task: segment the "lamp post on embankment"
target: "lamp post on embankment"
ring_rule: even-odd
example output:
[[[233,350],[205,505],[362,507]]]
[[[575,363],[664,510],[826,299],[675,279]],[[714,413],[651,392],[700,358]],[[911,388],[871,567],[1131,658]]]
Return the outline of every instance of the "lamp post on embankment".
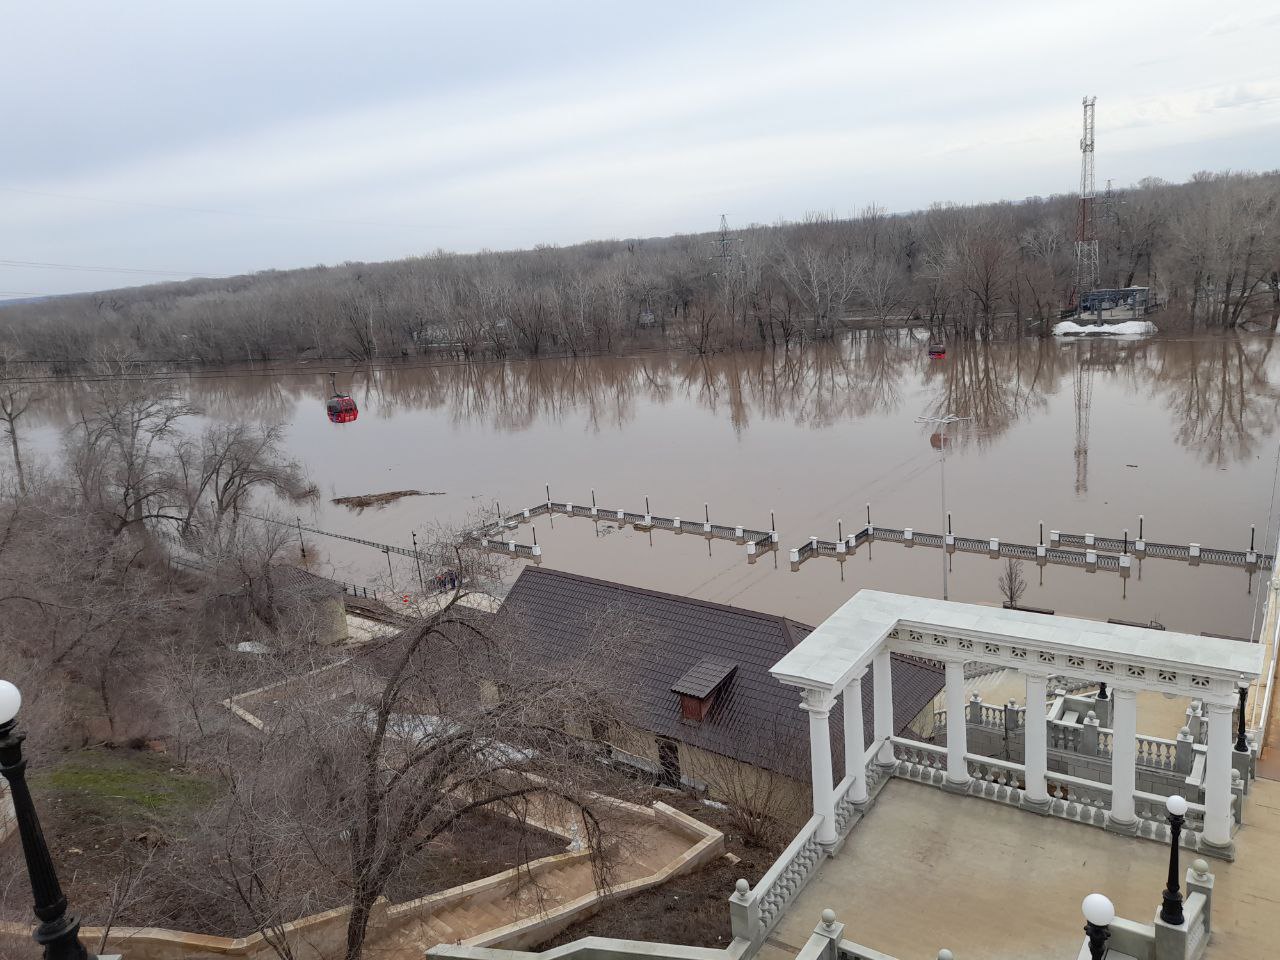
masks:
[[[940,445],[941,500],[943,531],[943,556],[942,599],[949,600],[948,577],[949,555],[947,537],[950,532],[946,503],[946,488],[945,471],[947,436],[947,427],[952,423],[973,419],[969,417],[961,417],[951,414],[940,417],[917,417],[916,422],[922,424],[935,424],[940,426]]]
[[[7,681],[0,680],[0,772],[8,783],[34,900],[34,913],[40,921],[32,937],[43,947],[45,960],[98,960],[84,949],[79,940],[79,919],[67,911],[68,903],[61,889],[51,857],[25,777],[26,761],[21,753],[25,735],[17,730],[17,717],[22,701],[17,687]]]

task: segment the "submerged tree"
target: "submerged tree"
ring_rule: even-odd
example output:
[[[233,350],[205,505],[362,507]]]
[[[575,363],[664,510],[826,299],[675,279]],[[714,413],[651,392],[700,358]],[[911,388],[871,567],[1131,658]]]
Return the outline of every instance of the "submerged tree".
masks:
[[[1007,605],[1015,608],[1027,589],[1027,583],[1023,574],[1023,562],[1011,557],[1006,559],[1004,568],[998,579],[998,585]]]

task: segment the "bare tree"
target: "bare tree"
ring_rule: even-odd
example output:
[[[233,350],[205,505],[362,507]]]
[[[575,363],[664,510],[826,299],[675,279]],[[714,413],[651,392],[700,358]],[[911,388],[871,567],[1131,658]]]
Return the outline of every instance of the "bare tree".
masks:
[[[1027,583],[1023,574],[1023,562],[1011,557],[1006,559],[1004,569],[998,579],[998,585],[1007,605],[1015,608],[1027,589]]]
[[[177,394],[156,392],[126,373],[104,379],[82,405],[66,444],[67,457],[84,501],[116,535],[149,520],[181,522],[184,514],[175,506],[179,500],[169,464],[175,444],[180,440],[179,422],[196,411]]]
[[[726,804],[729,818],[747,844],[769,848],[782,838],[791,836],[808,808],[808,798],[796,781],[760,766],[713,753],[700,753],[691,774],[706,782],[710,796]],[[748,755],[790,756],[801,752],[804,746],[780,728],[756,730],[750,736],[755,742],[742,745]]]
[[[0,417],[10,441],[19,491],[24,496],[27,492],[26,477],[22,461],[17,429],[17,423],[27,412],[35,398],[31,384],[18,378],[29,378],[42,372],[42,368],[37,365],[24,364],[21,371],[16,363],[17,350],[11,345],[6,345],[0,353]]]
[[[189,533],[207,506],[210,531],[218,531],[228,517],[234,526],[253,493],[267,491],[294,502],[314,495],[315,487],[307,482],[299,463],[286,458],[283,452],[284,430],[281,424],[254,426],[243,423],[209,425],[197,440],[183,440],[177,443],[173,461],[180,478],[179,484],[184,501],[184,514],[180,524],[181,533]]]
[[[461,575],[459,585],[430,615],[399,633],[351,651],[339,674],[347,685],[343,696],[315,681],[271,691],[269,730],[240,747],[241,732],[232,731],[202,748],[226,780],[227,795],[244,809],[229,807],[219,829],[236,842],[220,859],[220,888],[238,895],[265,930],[292,912],[280,874],[318,872],[341,884],[351,902],[345,957],[349,960],[362,956],[376,901],[410,861],[430,854],[431,842],[476,811],[499,809],[525,824],[547,806],[539,797],[553,796],[581,813],[591,848],[604,859],[603,815],[595,796],[604,771],[574,730],[618,722],[617,701],[609,695],[608,646],[602,643],[599,658],[553,668],[527,659],[519,643],[462,601],[494,572],[487,557],[454,549],[451,536],[423,552]],[[315,659],[315,651],[280,648],[270,670],[287,673]],[[259,810],[273,837],[292,838],[283,850],[254,827]],[[306,853],[305,868],[291,861],[288,850]],[[269,789],[259,781],[270,769]]]

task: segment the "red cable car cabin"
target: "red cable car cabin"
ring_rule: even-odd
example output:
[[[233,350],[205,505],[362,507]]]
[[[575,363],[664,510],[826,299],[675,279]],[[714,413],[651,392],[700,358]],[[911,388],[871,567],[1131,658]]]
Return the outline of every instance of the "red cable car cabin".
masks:
[[[334,394],[327,400],[326,408],[328,419],[334,423],[349,423],[358,419],[358,408],[353,398],[348,395],[340,393],[336,390],[335,375],[331,373],[331,388]]]
[[[349,395],[336,395],[327,400],[327,413],[330,421],[336,423],[346,423],[355,421],[358,417],[358,409],[356,403]]]

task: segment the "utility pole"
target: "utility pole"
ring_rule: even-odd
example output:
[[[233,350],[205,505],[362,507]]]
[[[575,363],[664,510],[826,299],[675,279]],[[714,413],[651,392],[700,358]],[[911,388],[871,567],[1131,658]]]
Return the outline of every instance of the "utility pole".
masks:
[[[1097,235],[1094,217],[1095,188],[1094,163],[1095,151],[1094,128],[1094,115],[1096,96],[1083,98],[1083,129],[1080,144],[1081,154],[1080,195],[1077,222],[1076,255],[1076,293],[1077,311],[1079,315],[1082,294],[1097,288],[1099,281],[1099,264]]]
[[[418,545],[416,535],[416,531],[411,531],[412,540],[416,563],[420,581],[420,586],[424,598],[426,594],[425,582],[421,560],[421,556],[418,550]]]
[[[916,417],[916,423],[939,425],[941,434],[940,455],[941,495],[942,518],[944,534],[943,551],[942,599],[949,600],[948,577],[949,555],[947,548],[946,537],[949,530],[946,495],[945,464],[946,460],[947,428],[950,424],[974,419],[970,417],[961,417],[951,414],[940,417]]]
[[[1075,418],[1074,449],[1075,471],[1075,494],[1080,495],[1087,493],[1089,439],[1094,367],[1089,361],[1093,358],[1084,354],[1084,344],[1078,342],[1075,346],[1075,366],[1073,372],[1073,395]]]

